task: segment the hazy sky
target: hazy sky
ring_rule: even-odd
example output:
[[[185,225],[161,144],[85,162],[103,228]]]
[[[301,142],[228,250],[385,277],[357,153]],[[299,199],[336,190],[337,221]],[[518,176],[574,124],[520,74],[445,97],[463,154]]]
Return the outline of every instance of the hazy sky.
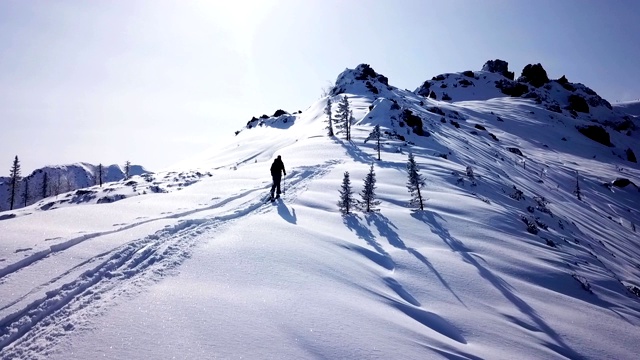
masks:
[[[130,161],[156,171],[184,159],[230,137],[255,115],[270,114],[280,108],[291,112],[306,109],[343,70],[365,62],[389,78],[391,85],[412,90],[439,73],[479,70],[488,59],[506,59],[517,77],[527,63],[542,63],[551,79],[566,75],[570,81],[584,83],[611,102],[640,99],[640,0],[561,0],[534,1],[526,0],[439,1],[417,0],[353,0],[173,1],[151,0],[66,1],[0,0],[0,175],[7,175],[15,154],[21,159],[24,176],[39,166],[83,162],[109,164]]]

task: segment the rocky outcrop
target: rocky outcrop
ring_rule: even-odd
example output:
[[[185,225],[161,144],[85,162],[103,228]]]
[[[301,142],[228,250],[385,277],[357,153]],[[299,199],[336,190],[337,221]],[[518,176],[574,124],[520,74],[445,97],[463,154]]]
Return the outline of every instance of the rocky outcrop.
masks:
[[[511,80],[514,80],[514,73],[508,70],[508,62],[498,59],[494,60],[490,60],[485,63],[482,68],[482,71],[485,71],[493,73],[497,73],[502,75]]]
[[[538,88],[550,82],[546,72],[542,65],[538,63],[539,64],[530,64],[526,65],[522,71],[520,78],[518,78],[518,82],[528,83],[537,88]]]

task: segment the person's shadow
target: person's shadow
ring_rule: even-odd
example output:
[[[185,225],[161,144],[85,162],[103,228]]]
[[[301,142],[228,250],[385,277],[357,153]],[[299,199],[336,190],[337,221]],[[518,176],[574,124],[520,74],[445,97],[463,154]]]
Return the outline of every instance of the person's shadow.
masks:
[[[290,213],[288,208],[281,199],[276,200],[278,214],[285,220],[290,223],[295,224],[297,223],[297,217],[295,213],[295,209],[291,207],[291,211]]]

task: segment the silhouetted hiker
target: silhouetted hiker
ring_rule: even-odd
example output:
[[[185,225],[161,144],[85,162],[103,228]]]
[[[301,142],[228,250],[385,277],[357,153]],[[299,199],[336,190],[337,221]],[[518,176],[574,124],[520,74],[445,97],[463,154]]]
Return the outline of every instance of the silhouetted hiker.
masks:
[[[285,176],[286,174],[285,168],[280,155],[278,155],[271,166],[270,170],[272,175],[273,183],[270,194],[272,201],[280,197],[281,191],[281,186],[280,188],[282,172]],[[277,196],[274,198],[274,191],[276,191]]]

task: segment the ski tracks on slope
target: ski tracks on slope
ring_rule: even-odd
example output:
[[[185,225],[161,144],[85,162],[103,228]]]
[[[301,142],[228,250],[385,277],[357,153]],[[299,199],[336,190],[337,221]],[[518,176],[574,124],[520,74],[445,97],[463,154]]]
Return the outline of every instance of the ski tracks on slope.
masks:
[[[53,283],[80,266],[89,268],[76,278],[53,290],[47,291],[43,296],[0,320],[0,359],[22,358],[44,358],[55,349],[65,334],[75,330],[87,328],[93,318],[103,312],[121,296],[134,295],[141,287],[158,281],[167,275],[176,273],[178,266],[191,256],[194,246],[204,239],[211,238],[202,235],[250,214],[274,211],[273,207],[264,205],[263,192],[269,190],[270,184],[237,194],[211,206],[127,225],[116,230],[87,234],[51,247],[47,252],[4,268],[0,276],[19,275],[19,271],[55,253],[66,250],[84,241],[126,230],[153,221],[165,219],[183,219],[176,224],[96,256],[52,279],[49,283]],[[338,161],[328,161],[323,164],[292,170],[287,178],[286,196],[289,202],[306,189],[309,182],[328,173]],[[237,200],[241,202],[219,216],[206,217],[207,211],[223,207]],[[19,303],[20,298],[12,303]]]

